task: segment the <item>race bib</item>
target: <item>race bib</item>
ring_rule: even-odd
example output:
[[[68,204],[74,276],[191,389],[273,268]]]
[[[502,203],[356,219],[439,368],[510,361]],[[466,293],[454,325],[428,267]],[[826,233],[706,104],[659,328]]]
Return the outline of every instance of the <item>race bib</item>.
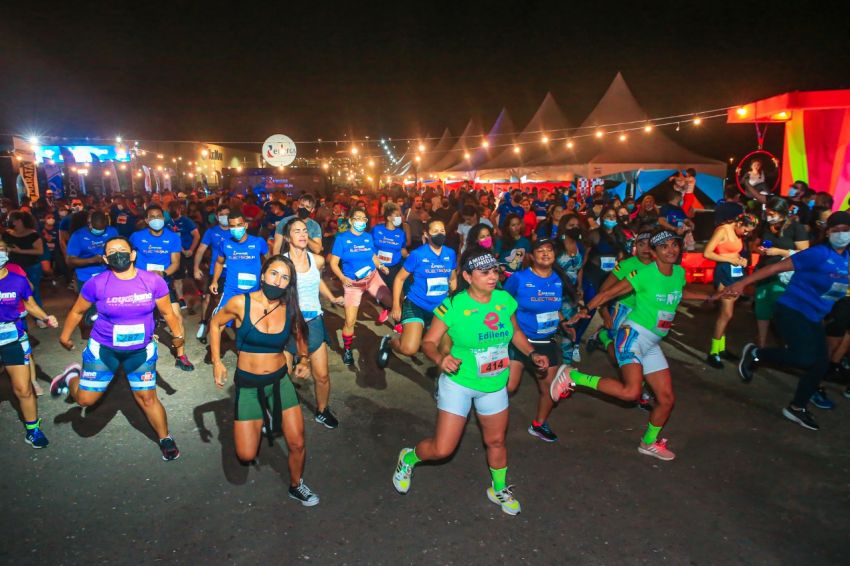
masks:
[[[118,347],[126,347],[144,344],[145,338],[145,328],[144,324],[125,325],[113,325],[113,346]]]
[[[743,266],[733,265],[731,267],[731,277],[735,278],[739,277],[743,277],[744,273],[743,272]]]
[[[4,345],[18,340],[18,331],[15,322],[4,322],[0,324],[0,345]]]
[[[828,291],[821,296],[822,300],[836,301],[846,296],[848,291],[848,284],[835,282]]]
[[[602,270],[608,272],[612,271],[616,265],[616,257],[612,256],[602,256],[600,259],[600,265]]]
[[[509,366],[508,348],[507,345],[501,346],[492,346],[486,349],[474,351],[479,377],[491,377],[499,374]]]
[[[368,265],[366,265],[360,269],[355,272],[355,278],[359,280],[364,278],[369,275],[372,271],[372,267]]]
[[[390,265],[393,259],[393,253],[389,251],[378,251],[378,257],[382,264]]]
[[[154,264],[148,263],[146,266],[146,270],[149,271],[165,271],[165,266],[160,264]]]
[[[557,329],[559,321],[559,311],[554,311],[552,312],[540,313],[536,315],[537,331],[540,334],[547,334],[553,332]]]
[[[250,273],[238,273],[237,278],[237,285],[238,289],[243,290],[251,290],[256,286],[257,282],[257,275]]]
[[[426,283],[427,290],[426,291],[426,296],[443,296],[447,294],[449,289],[448,282],[448,278],[444,277],[434,277],[430,278],[427,278]]]
[[[675,312],[659,311],[657,317],[656,329],[662,333],[666,334],[671,328],[675,316]]]

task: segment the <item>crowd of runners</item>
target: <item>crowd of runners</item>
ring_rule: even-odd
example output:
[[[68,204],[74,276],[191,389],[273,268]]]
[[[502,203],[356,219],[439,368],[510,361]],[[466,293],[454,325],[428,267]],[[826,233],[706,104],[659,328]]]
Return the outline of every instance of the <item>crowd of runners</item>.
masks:
[[[353,366],[363,351],[356,334],[365,310],[385,329],[374,362],[381,369],[422,353],[439,369],[435,395],[437,414],[433,435],[400,451],[391,480],[398,493],[408,493],[417,463],[443,459],[455,452],[473,407],[480,423],[490,476],[485,495],[508,515],[522,510],[508,485],[506,437],[510,399],[524,377],[535,381],[540,396],[527,432],[545,442],[558,441],[548,416],[570,394],[588,388],[647,410],[649,423],[637,443],[638,453],[669,462],[676,456],[660,434],[675,406],[671,371],[662,347],[682,300],[714,304],[717,314],[704,363],[715,369],[732,360],[743,382],[751,382],[763,363],[800,370],[796,393],[781,415],[810,430],[819,427],[809,408],[834,409],[821,382],[847,383],[850,334],[848,283],[850,212],[834,211],[831,197],[797,182],[784,197],[758,195],[750,201],[730,186],[714,210],[715,229],[700,252],[694,237],[693,171],[634,201],[596,188],[589,194],[577,194],[574,187],[510,190],[387,187],[376,194],[336,189],[331,196],[192,192],[55,198],[50,190],[38,202],[0,203],[0,356],[18,400],[27,442],[37,449],[49,445],[36,408],[42,389],[35,378],[35,360],[26,329],[31,317],[40,327],[62,327],[58,338],[63,347],[74,350],[76,329],[86,344],[80,359],[54,378],[48,392],[90,407],[102,398],[116,372],[125,375],[134,397],[158,437],[163,460],[176,460],[180,454],[155,388],[161,347],[177,368],[191,372],[209,364],[215,387],[233,379],[235,457],[244,462],[255,460],[262,441],[282,435],[288,450],[291,497],[310,507],[320,499],[303,481],[306,453],[303,414],[292,379],[313,379],[316,399],[315,422],[331,430],[341,425],[331,407],[329,359],[339,349],[343,365]],[[726,329],[742,296],[754,303],[753,342],[727,347]],[[714,261],[714,289],[688,286],[681,259],[687,251]],[[74,289],[76,302],[61,320],[43,310],[41,290],[60,286]],[[185,356],[185,318],[198,316],[196,339],[207,347],[203,366]],[[330,305],[343,308],[341,344],[330,338],[322,313]],[[608,376],[581,371],[582,351],[610,357]],[[598,312],[601,325],[590,324]]]

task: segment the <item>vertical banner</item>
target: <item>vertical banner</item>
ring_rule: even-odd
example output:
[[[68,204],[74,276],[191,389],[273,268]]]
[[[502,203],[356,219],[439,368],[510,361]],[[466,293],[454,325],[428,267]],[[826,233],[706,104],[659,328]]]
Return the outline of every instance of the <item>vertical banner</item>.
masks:
[[[66,147],[60,146],[60,152],[63,158],[66,171],[65,172],[65,178],[69,184],[66,188],[66,197],[74,198],[78,196],[78,194],[80,183],[80,176],[73,172],[72,169],[76,169],[76,162],[74,156]]]
[[[171,191],[172,189],[172,185],[171,181],[172,171],[171,169],[166,169],[163,174],[163,186],[164,190]]]
[[[120,193],[120,185],[117,170],[114,162],[108,162],[104,168],[109,174],[108,181],[108,185],[110,190],[113,195],[116,195]]]
[[[31,203],[33,203],[39,199],[39,192],[36,167],[36,163],[24,161],[19,164],[19,175],[23,185],[22,187],[24,196],[29,197]]]
[[[151,172],[149,167],[143,164],[142,168],[144,172],[144,185],[145,189],[149,194],[151,191]]]
[[[64,199],[64,186],[61,169],[56,163],[47,163],[43,166],[47,182],[48,189],[54,191],[54,199]]]

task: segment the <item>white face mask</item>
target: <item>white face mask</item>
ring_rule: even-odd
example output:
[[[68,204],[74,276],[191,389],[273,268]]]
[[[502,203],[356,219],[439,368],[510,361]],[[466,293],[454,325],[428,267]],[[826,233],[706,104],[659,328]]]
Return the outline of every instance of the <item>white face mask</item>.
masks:
[[[0,268],[4,267],[8,261],[8,253],[6,252],[0,252]]]
[[[842,249],[847,247],[850,243],[850,232],[834,232],[829,234],[829,241],[833,248],[838,249]]]
[[[218,221],[220,226],[226,228],[228,227],[228,216],[226,215],[222,215],[218,216]]]
[[[394,226],[399,227],[402,223],[402,219],[400,216],[396,216],[393,218],[393,222]]]

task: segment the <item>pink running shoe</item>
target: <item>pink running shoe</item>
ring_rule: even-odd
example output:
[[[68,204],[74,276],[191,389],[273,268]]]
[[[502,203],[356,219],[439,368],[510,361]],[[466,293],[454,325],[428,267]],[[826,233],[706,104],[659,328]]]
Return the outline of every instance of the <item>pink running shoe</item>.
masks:
[[[386,322],[388,320],[389,316],[389,309],[383,309],[382,311],[377,318],[377,320],[378,324],[382,324]]]
[[[80,363],[72,363],[65,368],[62,373],[53,378],[49,388],[51,396],[58,396],[67,391],[67,379],[76,375],[78,378],[81,374],[82,369]]]
[[[557,402],[570,396],[574,390],[576,385],[571,378],[571,374],[574,369],[566,363],[559,367],[550,387],[550,395],[553,401]]]
[[[652,444],[647,444],[641,441],[637,450],[642,454],[652,456],[664,461],[670,461],[675,458],[675,454],[667,448],[667,439],[661,439]]]

